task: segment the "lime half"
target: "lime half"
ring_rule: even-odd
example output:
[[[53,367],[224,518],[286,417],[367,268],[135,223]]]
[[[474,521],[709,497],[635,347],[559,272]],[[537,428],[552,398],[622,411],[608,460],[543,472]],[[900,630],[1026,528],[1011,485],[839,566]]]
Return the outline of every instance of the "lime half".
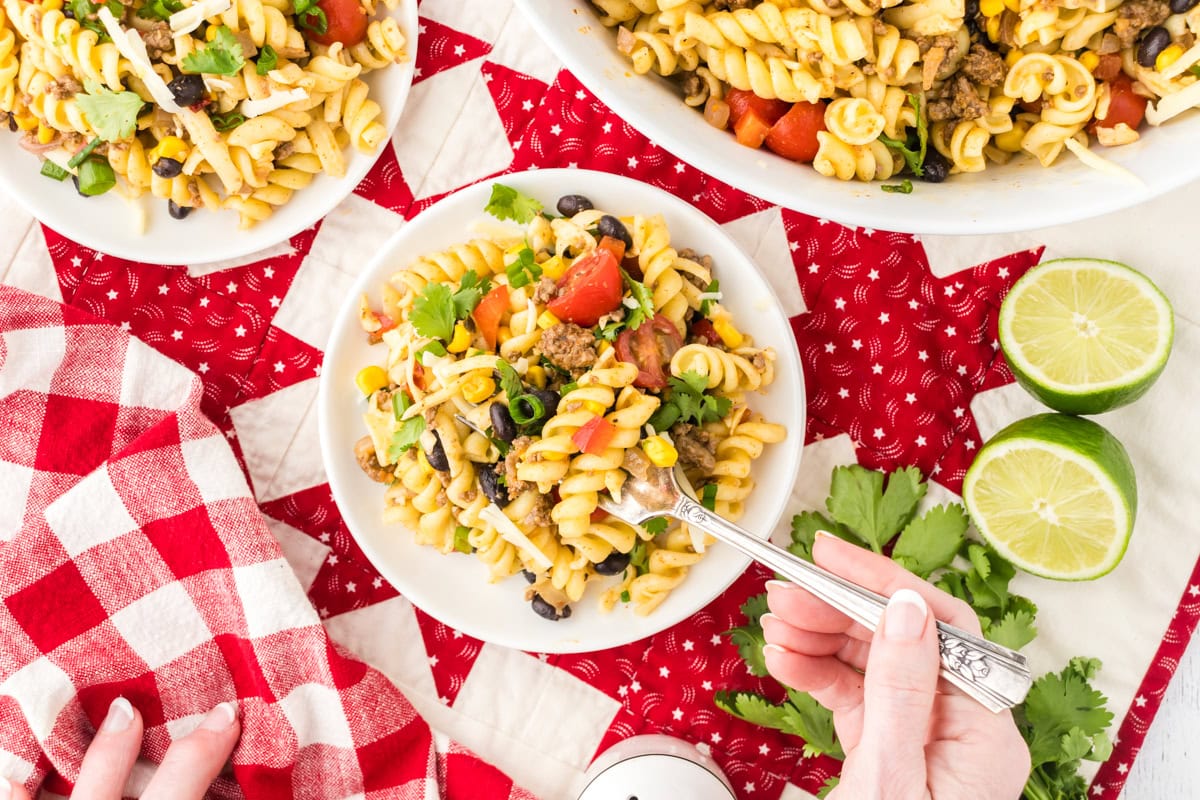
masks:
[[[1042,414],[1018,421],[996,434],[981,450],[964,478],[963,497],[968,510],[983,538],[1013,565],[1039,576],[1061,580],[1088,580],[1107,574],[1119,563],[1126,549],[1134,523],[1137,495],[1134,471],[1123,445],[1105,429],[1090,420],[1059,414]]]
[[[1018,382],[1049,407],[1070,414],[1097,414],[1126,404],[1145,393],[1165,367],[1173,341],[1173,314],[1168,300],[1147,277],[1127,266],[1115,262],[1089,259],[1061,259],[1046,262],[1032,269],[1015,284],[1003,302],[999,318],[999,342]]]

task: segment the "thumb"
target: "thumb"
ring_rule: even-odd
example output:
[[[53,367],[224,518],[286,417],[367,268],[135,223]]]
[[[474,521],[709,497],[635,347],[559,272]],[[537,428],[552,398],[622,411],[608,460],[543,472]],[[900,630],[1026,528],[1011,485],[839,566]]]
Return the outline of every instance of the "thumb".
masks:
[[[900,588],[889,600],[882,622],[871,643],[865,675],[863,733],[858,750],[861,761],[878,765],[890,785],[884,796],[904,797],[928,797],[924,753],[937,686],[940,662],[936,642],[936,628],[924,599],[915,591]]]

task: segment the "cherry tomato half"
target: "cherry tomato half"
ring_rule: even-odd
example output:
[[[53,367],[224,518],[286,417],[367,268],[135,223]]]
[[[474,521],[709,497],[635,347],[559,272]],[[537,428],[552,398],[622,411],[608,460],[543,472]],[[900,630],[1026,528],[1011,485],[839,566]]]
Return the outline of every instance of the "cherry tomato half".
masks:
[[[690,330],[692,338],[709,345],[717,345],[722,344],[722,340],[712,324],[708,319],[702,317],[698,317],[692,322]]]
[[[616,309],[620,305],[623,294],[623,284],[618,263],[611,251],[606,249],[597,249],[580,258],[571,266],[557,283],[557,296],[547,304],[547,309],[559,319],[587,327],[595,325],[601,317]]]
[[[615,345],[618,360],[634,364],[640,369],[634,385],[642,388],[661,389],[668,387],[667,375],[671,358],[683,344],[683,340],[674,324],[664,316],[656,315],[652,320],[643,322],[636,331],[626,329],[618,337]]]
[[[472,312],[472,316],[479,331],[489,348],[494,348],[498,337],[500,323],[504,313],[509,304],[509,288],[503,284],[497,284],[480,301]]]
[[[815,158],[819,148],[817,133],[826,130],[825,119],[825,104],[800,101],[794,104],[788,112],[773,125],[765,137],[766,147],[776,154],[800,163],[811,163]]]
[[[1147,99],[1134,93],[1132,87],[1132,81],[1123,73],[1105,84],[1109,87],[1110,101],[1106,116],[1103,120],[1096,119],[1093,127],[1115,128],[1121,122],[1136,130],[1144,118],[1147,103]]]
[[[358,44],[364,40],[368,24],[366,13],[358,0],[320,0],[316,7],[323,12],[327,21],[326,31],[322,34],[310,29],[305,31],[306,37],[311,41],[326,45],[339,42],[348,47]],[[316,22],[312,16],[305,16],[306,21],[310,23]]]
[[[730,121],[735,125],[747,111],[752,111],[769,126],[775,123],[791,109],[788,102],[776,99],[766,99],[758,96],[751,91],[731,89],[724,98],[730,107]]]

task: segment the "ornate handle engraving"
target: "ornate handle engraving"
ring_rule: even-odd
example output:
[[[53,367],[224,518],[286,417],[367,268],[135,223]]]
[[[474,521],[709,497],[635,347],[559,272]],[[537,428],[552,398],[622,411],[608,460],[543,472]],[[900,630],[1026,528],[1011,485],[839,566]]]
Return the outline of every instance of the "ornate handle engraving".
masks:
[[[969,680],[977,680],[987,677],[990,672],[987,655],[981,651],[972,647],[961,639],[939,632],[939,650],[945,666]]]

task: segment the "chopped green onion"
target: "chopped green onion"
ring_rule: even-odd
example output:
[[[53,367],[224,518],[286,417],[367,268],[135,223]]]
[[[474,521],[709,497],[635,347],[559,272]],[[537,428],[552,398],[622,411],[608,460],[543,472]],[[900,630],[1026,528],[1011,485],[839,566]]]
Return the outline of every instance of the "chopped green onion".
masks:
[[[256,74],[260,76],[265,76],[272,70],[276,68],[278,60],[278,56],[275,50],[268,44],[260,50],[256,65]]]
[[[113,188],[116,183],[114,171],[107,161],[96,158],[90,158],[78,166],[78,189],[81,194],[87,196],[95,196],[103,194]]]
[[[473,552],[473,549],[469,542],[468,537],[470,533],[470,528],[460,525],[455,528],[454,543],[454,549],[459,552],[466,554]]]
[[[211,120],[215,129],[220,132],[226,132],[231,130],[246,122],[246,117],[243,115],[234,111],[231,111],[225,114],[215,113],[210,115]]]
[[[323,9],[313,7],[305,10],[297,15],[296,22],[296,27],[306,30],[312,31],[319,35],[323,35],[327,32],[328,26],[328,21]]]
[[[71,173],[52,161],[47,160],[43,162],[40,172],[40,174],[44,176],[60,182],[66,179]]]
[[[625,590],[621,592],[620,598],[622,602],[627,603],[631,600],[630,594],[628,590]]]
[[[535,422],[543,417],[546,411],[544,404],[536,395],[526,394],[509,403],[509,411],[514,421],[519,425],[529,424]],[[528,404],[528,414],[524,404]]]
[[[560,390],[560,394],[564,397],[571,392],[576,390],[578,387],[578,383],[573,381],[562,386]]]
[[[81,163],[90,156],[103,140],[99,137],[95,137],[82,149],[77,153],[67,162],[67,166],[72,169],[79,167]]]
[[[885,192],[892,193],[911,194],[913,190],[913,184],[911,180],[905,179],[899,184],[882,184],[880,188]]]
[[[703,487],[701,493],[701,503],[703,507],[710,511],[714,511],[715,507],[717,491],[717,484],[711,483]]]

